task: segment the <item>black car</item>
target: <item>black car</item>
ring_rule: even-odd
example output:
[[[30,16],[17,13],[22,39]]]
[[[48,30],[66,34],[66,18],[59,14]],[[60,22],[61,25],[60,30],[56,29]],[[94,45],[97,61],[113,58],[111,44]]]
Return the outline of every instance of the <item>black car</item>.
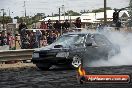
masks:
[[[95,60],[103,59],[108,60],[109,58],[110,57],[118,53],[119,53],[120,50],[118,46],[111,43],[104,35],[97,33],[87,33],[77,32],[75,33],[70,33],[64,34],[60,37],[53,43],[50,45],[39,49],[34,51],[32,58],[32,62],[40,69],[46,70],[50,68],[52,65],[65,66],[74,68],[78,68],[83,62],[87,63],[87,64]]]

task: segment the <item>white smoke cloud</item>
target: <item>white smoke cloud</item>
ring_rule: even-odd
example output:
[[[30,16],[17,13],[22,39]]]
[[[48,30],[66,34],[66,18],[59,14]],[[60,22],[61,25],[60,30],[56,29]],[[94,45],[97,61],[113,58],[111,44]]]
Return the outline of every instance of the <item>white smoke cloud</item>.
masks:
[[[105,32],[102,34],[106,35],[106,36],[111,42],[120,46],[120,50],[121,52],[117,55],[109,59],[108,61],[104,60],[92,61],[94,62],[90,63],[90,66],[98,67],[101,66],[112,66],[127,65],[132,65],[132,33],[118,32]]]

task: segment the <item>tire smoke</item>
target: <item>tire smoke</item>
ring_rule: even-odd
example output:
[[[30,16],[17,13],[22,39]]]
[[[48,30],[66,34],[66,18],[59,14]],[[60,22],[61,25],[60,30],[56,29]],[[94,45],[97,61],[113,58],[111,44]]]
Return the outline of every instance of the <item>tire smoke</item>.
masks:
[[[88,64],[93,67],[106,66],[113,66],[128,65],[132,65],[132,33],[120,32],[112,32],[108,31],[106,32],[102,32],[102,34],[103,34],[113,43],[120,46],[120,53],[110,58],[108,59],[110,60],[101,60],[91,62],[93,63]]]

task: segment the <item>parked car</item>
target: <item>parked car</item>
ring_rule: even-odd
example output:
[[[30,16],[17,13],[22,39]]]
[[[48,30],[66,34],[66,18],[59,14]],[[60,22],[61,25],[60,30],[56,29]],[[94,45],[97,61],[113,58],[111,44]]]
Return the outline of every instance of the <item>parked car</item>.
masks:
[[[87,62],[87,64],[91,62],[92,61],[102,59],[108,60],[110,57],[118,53],[119,53],[120,50],[119,47],[111,43],[104,35],[96,33],[87,33],[77,32],[75,33],[70,33],[64,34],[58,38],[55,42],[50,45],[47,46],[34,51],[32,57],[32,62],[40,69],[45,70],[49,69],[52,65],[65,66],[74,68],[78,68],[83,62]]]

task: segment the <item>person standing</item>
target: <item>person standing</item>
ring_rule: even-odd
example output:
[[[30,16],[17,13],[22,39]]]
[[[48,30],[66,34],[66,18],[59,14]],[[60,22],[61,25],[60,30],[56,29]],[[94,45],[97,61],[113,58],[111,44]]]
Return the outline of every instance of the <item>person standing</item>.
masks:
[[[76,20],[75,26],[78,28],[81,28],[81,20],[79,16]]]
[[[53,26],[50,19],[49,18],[47,25],[48,30],[49,29],[53,29]]]
[[[5,31],[2,31],[1,38],[1,44],[2,46],[7,45],[7,37]]]
[[[47,38],[47,42],[48,44],[52,44],[56,39],[57,38],[55,34],[52,32],[50,32],[49,36]]]
[[[70,24],[67,19],[66,19],[64,23],[63,22],[63,27],[62,27],[65,33],[66,32],[69,30],[70,27]]]
[[[25,35],[27,34],[26,31],[27,27],[25,23],[23,21],[21,24],[20,22],[18,33],[19,31],[20,36],[21,46],[21,48],[25,48],[24,47],[23,43],[24,45],[23,41],[25,41],[22,39],[25,39]]]
[[[39,49],[40,47],[40,40],[42,36],[42,32],[40,30],[36,30],[35,36],[36,38],[36,42]]]
[[[53,24],[53,26],[56,32],[57,30],[60,34],[61,30],[61,23],[57,20],[56,19],[56,23]]]
[[[22,21],[19,25],[19,30],[18,31],[20,35],[22,30],[23,29],[27,29],[27,27],[25,23],[23,22]]]
[[[115,25],[116,29],[114,30],[120,30],[121,24],[121,22],[119,18],[119,12],[124,9],[125,8],[121,9],[118,10],[118,12],[116,8],[113,14],[113,22]]]
[[[41,47],[46,46],[47,46],[47,37],[43,35],[40,41],[41,45],[40,43]]]

